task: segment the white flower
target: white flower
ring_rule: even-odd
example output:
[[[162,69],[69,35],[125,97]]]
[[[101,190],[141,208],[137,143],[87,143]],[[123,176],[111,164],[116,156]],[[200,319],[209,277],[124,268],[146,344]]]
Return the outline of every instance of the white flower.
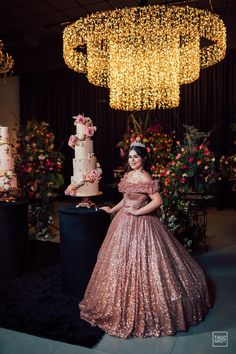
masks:
[[[41,153],[38,157],[39,160],[44,160],[46,157],[42,154]]]
[[[216,161],[215,160],[214,156],[212,159],[212,162]]]
[[[207,164],[205,167],[205,170],[209,169],[209,166]]]
[[[5,177],[3,179],[3,184],[5,184],[9,182],[9,178]]]

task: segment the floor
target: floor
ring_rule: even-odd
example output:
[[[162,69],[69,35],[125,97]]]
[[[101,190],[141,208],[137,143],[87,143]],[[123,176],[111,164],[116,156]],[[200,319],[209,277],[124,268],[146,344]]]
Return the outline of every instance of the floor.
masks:
[[[205,320],[196,326],[189,328],[188,332],[184,332],[178,333],[174,336],[168,336],[156,338],[138,339],[133,339],[125,340],[104,335],[98,344],[92,349],[63,343],[29,335],[0,328],[0,354],[16,354],[20,353],[29,354],[100,354],[104,353],[111,354],[182,354],[186,353],[195,354],[208,354],[212,353],[219,354],[231,354],[236,353],[236,304],[235,300],[236,296],[236,211],[231,209],[219,211],[212,207],[208,211],[207,242],[209,245],[209,251],[195,257],[205,270],[212,288],[214,288],[215,298],[214,306],[206,317]],[[217,330],[220,333],[212,333]]]

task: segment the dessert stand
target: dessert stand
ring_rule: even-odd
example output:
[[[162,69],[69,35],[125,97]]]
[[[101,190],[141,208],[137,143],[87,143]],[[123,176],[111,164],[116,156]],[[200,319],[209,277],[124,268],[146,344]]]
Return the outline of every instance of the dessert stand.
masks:
[[[96,206],[95,202],[94,202],[89,198],[94,197],[104,194],[100,191],[97,193],[99,194],[87,196],[80,194],[82,195],[77,195],[75,196],[81,198],[81,200],[76,206],[76,208],[95,208],[95,210],[99,210],[98,209]]]

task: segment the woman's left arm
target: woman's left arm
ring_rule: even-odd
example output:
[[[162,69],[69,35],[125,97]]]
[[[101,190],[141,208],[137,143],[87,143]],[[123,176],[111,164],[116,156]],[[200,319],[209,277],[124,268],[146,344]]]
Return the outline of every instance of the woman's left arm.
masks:
[[[138,216],[147,214],[155,210],[162,205],[162,199],[160,194],[159,193],[155,193],[151,195],[149,195],[149,196],[151,200],[148,204],[143,207],[139,209],[137,209],[131,206],[129,207],[125,207],[125,208],[124,212],[130,214]]]

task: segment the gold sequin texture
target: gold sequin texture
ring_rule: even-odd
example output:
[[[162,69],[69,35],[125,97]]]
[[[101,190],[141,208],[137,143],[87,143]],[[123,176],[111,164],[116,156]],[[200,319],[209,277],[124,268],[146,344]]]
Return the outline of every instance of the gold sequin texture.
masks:
[[[113,219],[98,255],[97,261],[83,299],[79,305],[81,318],[87,321],[94,326],[96,325],[111,335],[123,338],[140,337],[158,337],[164,335],[173,335],[178,331],[186,331],[189,326],[198,324],[203,319],[211,305],[204,271],[195,260],[173,235],[164,226],[155,215],[151,214],[136,216],[124,213],[124,207],[132,205],[139,207],[146,205],[149,201],[148,195],[158,191],[158,187],[155,181],[137,184],[128,182],[125,176],[119,184],[119,189],[124,195],[124,206]]]

